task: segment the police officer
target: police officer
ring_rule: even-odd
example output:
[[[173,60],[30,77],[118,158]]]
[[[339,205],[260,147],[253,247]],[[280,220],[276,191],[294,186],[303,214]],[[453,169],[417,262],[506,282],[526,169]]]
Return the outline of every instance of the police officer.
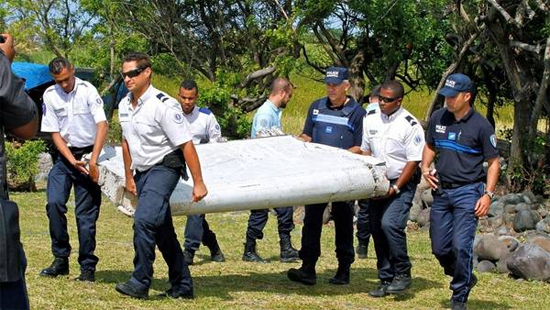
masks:
[[[301,138],[305,141],[318,143],[349,150],[355,153],[359,153],[362,139],[362,128],[365,111],[351,96],[347,96],[346,92],[350,87],[348,79],[348,69],[341,67],[331,67],[327,69],[325,80],[328,96],[313,102],[310,106]],[[302,260],[302,265],[299,269],[291,268],[287,274],[290,280],[309,285],[316,285],[316,277],[315,266],[321,252],[320,241],[323,222],[323,214],[327,203],[311,205],[306,205],[304,223],[302,234],[302,246],[298,254]],[[336,254],[338,261],[338,269],[335,276],[329,280],[329,283],[339,285],[348,284],[350,277],[350,267],[354,260],[353,235],[353,221],[354,209],[353,202],[347,201],[332,202],[332,215],[335,225],[335,232]],[[319,186],[330,186],[330,184],[322,184]]]
[[[433,190],[434,199],[430,212],[430,231],[432,251],[442,266],[446,275],[453,277],[450,286],[453,293],[451,299],[452,309],[465,309],[470,291],[478,281],[473,272],[473,246],[478,219],[487,214],[497,184],[499,167],[497,145],[494,130],[488,121],[471,107],[470,103],[474,86],[469,77],[460,73],[449,75],[439,94],[445,96],[446,107],[435,111],[429,121],[425,148],[423,152],[421,169],[422,174]],[[437,151],[438,155],[435,165],[436,169],[430,170],[430,166],[434,159]],[[483,172],[483,161],[488,161],[487,173]]]
[[[86,281],[95,281],[95,270],[99,259],[94,254],[96,243],[96,224],[101,203],[101,190],[97,183],[99,176],[97,161],[107,134],[108,126],[103,108],[103,101],[93,85],[74,76],[74,68],[66,58],[58,57],[49,62],[49,70],[57,84],[47,88],[43,96],[44,104],[41,131],[50,132],[54,143],[60,154],[48,176],[47,191],[47,208],[54,260],[49,268],[42,269],[40,276],[55,277],[69,273],[68,257],[71,251],[67,229],[66,204],[70,194],[71,187],[74,186],[75,198],[75,209],[79,240],[79,261],[81,273],[75,280]],[[90,163],[82,160],[83,155],[92,152]]]
[[[357,220],[356,224],[357,228],[356,236],[358,241],[358,244],[356,250],[359,259],[366,259],[368,255],[368,247],[371,235],[371,227],[369,219],[369,213],[368,209],[369,205],[369,201],[366,199],[362,199],[358,201],[359,209],[357,213]],[[380,113],[379,102],[379,98],[381,85],[378,85],[373,88],[369,97],[369,103],[366,108],[367,116],[370,113]]]
[[[18,220],[18,210],[16,205],[9,201],[6,177],[6,159],[5,152],[1,151],[0,156],[0,252],[0,301],[0,309],[29,309],[29,305],[25,281],[26,259],[20,240],[20,232]],[[11,62],[15,54],[12,37],[8,34],[0,34],[0,132],[0,148],[4,151],[4,127],[20,139],[31,139],[38,129],[38,120],[36,106],[30,97],[24,92],[25,86],[24,81],[13,74],[11,70]]]
[[[151,85],[152,70],[148,55],[141,53],[131,53],[124,58],[121,74],[130,93],[119,103],[119,118],[123,133],[122,146],[127,190],[139,196],[134,219],[134,245],[135,253],[134,264],[135,268],[131,278],[124,283],[118,283],[115,288],[119,293],[141,299],[147,298],[152,279],[156,244],[168,266],[169,281],[172,287],[161,296],[176,298],[194,298],[191,276],[173,226],[169,201],[171,195],[181,177],[187,178],[185,164],[188,166],[193,178],[192,202],[198,202],[208,193],[203,181],[200,164],[187,123],[184,118],[180,104],[173,98],[158,90]]]
[[[260,137],[263,135],[269,135],[268,131],[273,129],[282,130],[281,120],[282,110],[286,107],[292,96],[293,90],[292,84],[286,79],[282,78],[276,78],[272,83],[269,97],[259,109],[254,116],[251,133],[252,138]],[[243,261],[260,262],[266,262],[256,253],[256,239],[263,239],[263,231],[268,219],[268,209],[262,209],[258,210],[251,210],[248,223],[244,253],[242,259]],[[292,247],[290,233],[294,229],[293,214],[293,207],[281,207],[274,209],[277,215],[278,223],[278,229],[280,240],[280,260],[283,262],[292,262],[298,260],[298,251]]]
[[[410,209],[419,179],[419,174],[415,174],[421,159],[424,145],[424,132],[418,120],[401,106],[404,94],[404,88],[398,81],[393,80],[385,82],[381,87],[379,98],[379,111],[371,110],[366,117],[363,124],[363,142],[361,148],[364,155],[369,155],[382,160],[386,163],[387,171],[387,177],[390,181],[390,188],[384,197],[370,200],[368,209],[377,259],[378,275],[381,282],[380,287],[368,293],[374,297],[382,297],[389,293],[397,294],[402,293],[411,285],[411,263],[407,251],[406,235],[405,231]]]
[[[202,107],[197,107],[196,103],[199,95],[197,83],[193,80],[184,80],[180,86],[178,96],[185,118],[188,122],[188,126],[192,136],[193,144],[199,144],[213,142],[217,142],[221,137],[221,130],[215,116],[208,108]],[[215,233],[211,230],[204,214],[187,216],[187,220],[184,232],[185,237],[184,246],[184,257],[187,264],[192,266],[195,252],[199,247],[201,242],[209,248],[212,260],[216,262],[224,262],[225,258],[218,244]]]

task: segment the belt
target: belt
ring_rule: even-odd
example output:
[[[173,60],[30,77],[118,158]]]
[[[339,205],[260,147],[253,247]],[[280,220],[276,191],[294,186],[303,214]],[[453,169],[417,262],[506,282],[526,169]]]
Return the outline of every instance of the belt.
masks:
[[[89,145],[91,146],[81,147],[83,148],[77,147],[69,147],[69,149],[71,152],[75,157],[78,161],[84,154],[91,153],[93,150],[94,145]]]
[[[455,189],[466,185],[473,184],[478,182],[482,182],[479,180],[474,180],[476,181],[468,182],[444,182],[442,181],[440,182],[441,188],[446,189]]]

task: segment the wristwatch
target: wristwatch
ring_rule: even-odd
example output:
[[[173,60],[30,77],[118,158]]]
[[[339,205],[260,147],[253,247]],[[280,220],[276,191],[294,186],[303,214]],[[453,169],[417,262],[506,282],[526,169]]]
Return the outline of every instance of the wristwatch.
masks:
[[[484,193],[486,195],[491,199],[493,199],[494,195],[495,197],[495,192],[487,190],[485,190]]]
[[[390,187],[393,188],[396,194],[399,194],[400,192],[400,191],[399,187],[395,184],[394,184]]]

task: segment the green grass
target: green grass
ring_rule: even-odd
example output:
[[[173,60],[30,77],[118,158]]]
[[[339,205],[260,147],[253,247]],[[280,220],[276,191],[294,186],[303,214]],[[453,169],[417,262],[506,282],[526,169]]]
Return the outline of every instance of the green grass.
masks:
[[[286,276],[286,270],[299,265],[281,263],[277,260],[278,250],[278,240],[275,216],[271,216],[265,231],[265,237],[258,245],[259,253],[271,262],[267,264],[247,263],[241,261],[248,212],[214,214],[208,215],[209,222],[216,233],[227,260],[224,264],[209,262],[208,250],[202,247],[195,257],[196,265],[190,267],[195,287],[196,299],[191,301],[173,300],[136,300],[122,296],[114,290],[115,283],[128,280],[133,269],[132,220],[117,212],[114,205],[104,199],[98,225],[97,246],[96,255],[100,258],[95,283],[83,283],[72,281],[79,271],[77,260],[78,245],[74,216],[74,207],[72,196],[69,202],[68,221],[73,250],[70,260],[70,275],[52,279],[37,276],[41,269],[49,265],[52,259],[47,217],[45,213],[45,192],[33,193],[12,193],[11,198],[20,204],[22,239],[28,258],[27,281],[31,307],[37,309],[172,309],[181,308],[204,309],[440,309],[449,307],[449,278],[445,276],[431,253],[428,234],[424,232],[409,232],[409,251],[413,265],[413,284],[410,292],[402,296],[377,299],[369,297],[367,292],[377,286],[376,265],[372,243],[368,260],[356,260],[352,267],[351,284],[346,286],[333,286],[326,282],[334,274],[337,264],[334,252],[334,229],[332,224],[324,226],[322,238],[322,255],[317,266],[318,282],[316,286],[309,287],[290,282]],[[478,274],[479,282],[470,296],[469,309],[550,309],[549,285],[539,282],[517,281],[500,274]],[[158,250],[154,278],[150,294],[154,295],[168,289],[167,268]],[[185,217],[174,217],[176,230],[181,239]],[[292,233],[294,244],[299,245],[301,224]]]

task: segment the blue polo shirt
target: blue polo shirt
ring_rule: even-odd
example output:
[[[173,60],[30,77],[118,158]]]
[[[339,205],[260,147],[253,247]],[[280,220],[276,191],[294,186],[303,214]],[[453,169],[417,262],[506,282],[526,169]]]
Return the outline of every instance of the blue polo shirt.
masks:
[[[337,108],[332,108],[329,97],[325,97],[313,102],[309,108],[303,131],[303,133],[311,137],[313,142],[327,145],[344,149],[348,149],[355,146],[360,146],[362,142],[362,137],[363,119],[366,113],[365,111],[352,97],[348,96],[348,101],[344,106]]]
[[[493,158],[498,157],[498,152],[495,133],[493,128],[489,122],[481,115],[472,108],[469,111],[463,118],[457,121],[453,113],[449,112],[445,107],[434,112],[430,119],[427,132],[426,143],[436,147],[436,166],[438,177],[441,182],[454,183],[469,183],[481,181],[484,182],[486,175],[483,169],[483,162]]]
[[[258,110],[253,118],[253,122],[251,130],[251,137],[255,139],[258,132],[263,129],[268,129],[273,128],[282,129],[281,120],[282,110],[275,106],[276,105],[269,100],[266,100],[262,106]]]

